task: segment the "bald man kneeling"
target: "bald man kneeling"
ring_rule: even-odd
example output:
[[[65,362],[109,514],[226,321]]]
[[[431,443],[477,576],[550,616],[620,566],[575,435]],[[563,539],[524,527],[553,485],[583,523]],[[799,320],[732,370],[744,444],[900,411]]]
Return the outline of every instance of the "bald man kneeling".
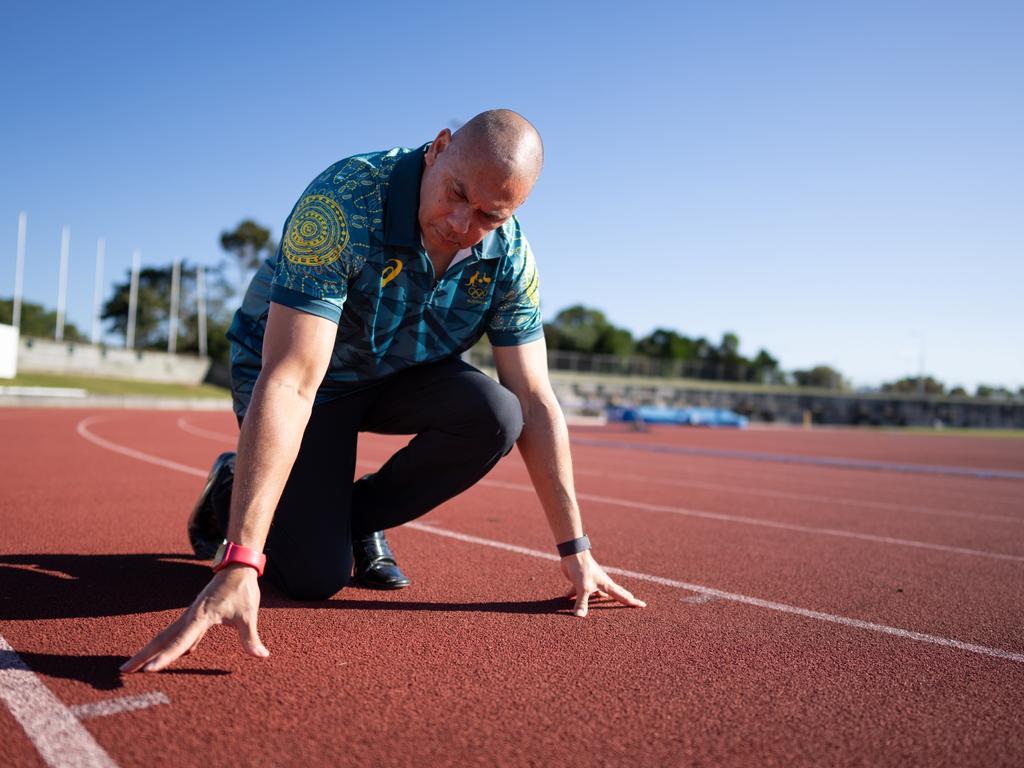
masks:
[[[645,604],[610,579],[591,554],[575,495],[566,424],[549,382],[535,259],[514,212],[529,195],[544,163],[540,134],[525,118],[509,110],[491,110],[476,116],[453,134],[447,128],[419,149],[399,148],[345,158],[329,167],[309,184],[286,221],[278,253],[257,271],[230,328],[233,404],[241,429],[237,453],[219,456],[187,525],[196,555],[213,558],[214,577],[183,615],[123,665],[122,671],[159,671],[196,646],[212,624],[234,625],[247,652],[261,658],[270,655],[258,636],[259,576],[265,575],[287,594],[301,600],[325,600],[350,583],[382,589],[408,586],[382,531],[417,518],[473,485],[517,444],[544,511],[578,617],[585,617],[591,595],[606,595],[628,606]],[[414,436],[377,471],[354,482],[357,438],[360,431]],[[492,346],[499,383],[460,359],[485,333]]]

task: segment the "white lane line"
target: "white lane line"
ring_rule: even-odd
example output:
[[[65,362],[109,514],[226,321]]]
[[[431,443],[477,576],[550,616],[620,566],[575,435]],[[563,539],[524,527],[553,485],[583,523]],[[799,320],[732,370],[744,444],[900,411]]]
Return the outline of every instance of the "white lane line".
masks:
[[[753,597],[726,592],[712,588],[611,566],[602,566],[606,572],[690,591],[766,609],[792,614],[827,622],[939,645],[1024,664],[1024,654],[993,648],[952,639],[797,607]],[[551,553],[450,531],[431,524],[412,522],[404,525],[421,531],[449,537],[461,541],[489,546],[550,561],[559,561],[558,557]],[[146,457],[139,460],[161,462],[158,458],[132,451]],[[202,471],[194,468],[183,467],[177,471],[187,471],[192,474]],[[378,466],[375,462],[359,461],[360,464]],[[484,479],[483,483],[495,484]],[[201,472],[204,477],[209,473]]]
[[[204,478],[208,476],[209,472],[172,461],[153,456],[133,449],[122,446],[95,435],[88,428],[96,422],[110,419],[102,415],[96,415],[82,420],[76,426],[77,433],[86,440],[98,446],[134,459]]]
[[[233,435],[204,429],[193,425],[187,421],[184,417],[179,417],[176,422],[178,428],[192,435],[214,440],[219,440],[236,444],[238,439],[238,434]]]
[[[138,695],[121,697],[83,704],[75,705],[70,708],[71,713],[81,720],[112,715],[125,712],[138,710],[160,705],[170,704],[170,699],[161,692],[152,692]]]
[[[704,595],[709,600],[719,599],[845,626],[960,650],[1024,664],[1024,653],[1018,653],[910,630],[817,611],[745,595],[728,592],[700,585],[610,566],[601,566],[609,573]],[[559,557],[548,552],[469,535],[430,525],[410,521],[404,527],[469,543],[482,545],[550,561],[557,561]]]
[[[847,497],[841,497],[759,489],[752,489],[692,480],[676,480],[640,474],[609,472],[576,468],[573,472],[583,475],[596,476],[612,479],[619,479],[677,487],[688,487],[771,498],[806,501],[900,512],[904,511],[930,515],[957,517],[966,519],[985,520],[1024,524],[1024,518],[942,509],[913,505],[852,499]]]
[[[573,472],[582,475],[598,476],[614,479],[622,479],[673,486],[691,487],[766,497],[868,508],[889,511],[906,511],[923,514],[1024,524],[1024,518],[966,512],[892,503],[865,501],[839,497],[776,491],[738,488],[725,485],[699,481],[675,480],[628,473],[605,472],[594,470],[583,469],[576,467]],[[190,424],[184,417],[178,417],[177,426],[184,431],[199,437],[233,443],[237,443],[237,436],[203,429]]]
[[[697,510],[673,506],[652,504],[632,500],[578,492],[577,499],[609,505],[656,512],[662,512],[684,516],[772,528],[807,533],[868,541],[878,543],[924,549],[1024,563],[1024,556],[1013,555],[892,537],[773,521],[743,516]],[[484,479],[479,484],[510,490],[529,492],[535,491],[531,485]]]
[[[56,697],[30,669],[4,638],[0,635],[0,696],[37,750],[45,763],[52,768],[117,768],[116,764],[85,728],[71,710]]]

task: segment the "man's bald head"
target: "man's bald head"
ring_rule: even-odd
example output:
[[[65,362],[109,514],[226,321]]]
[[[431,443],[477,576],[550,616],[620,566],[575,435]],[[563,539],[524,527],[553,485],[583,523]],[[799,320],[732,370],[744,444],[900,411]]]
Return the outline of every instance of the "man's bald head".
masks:
[[[543,146],[538,132],[530,122],[512,110],[498,109],[481,113],[462,126],[454,135],[447,128],[441,131],[425,151],[418,217],[421,234],[428,253],[449,255],[480,242],[485,235],[505,223],[526,199],[539,175],[543,161]]]
[[[465,157],[470,157],[478,161],[493,164],[511,176],[519,176],[531,186],[539,176],[543,163],[543,146],[539,133],[531,123],[516,112],[506,109],[495,109],[480,113],[462,126],[452,135],[452,147]]]

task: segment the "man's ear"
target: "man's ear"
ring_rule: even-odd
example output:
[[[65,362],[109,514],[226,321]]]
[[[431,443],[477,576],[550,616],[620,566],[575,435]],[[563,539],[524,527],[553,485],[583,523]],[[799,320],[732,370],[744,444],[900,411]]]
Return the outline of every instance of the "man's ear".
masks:
[[[432,166],[438,156],[446,150],[450,146],[452,138],[451,131],[447,128],[440,131],[427,150],[425,157],[425,162],[428,167]]]

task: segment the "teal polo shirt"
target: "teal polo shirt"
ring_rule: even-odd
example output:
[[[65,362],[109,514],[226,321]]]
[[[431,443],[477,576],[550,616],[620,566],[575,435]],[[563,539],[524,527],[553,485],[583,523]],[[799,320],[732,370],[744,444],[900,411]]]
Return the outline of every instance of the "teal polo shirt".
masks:
[[[419,193],[426,146],[413,150],[402,148],[350,157],[333,164],[311,182],[288,217],[276,255],[263,263],[254,277],[227,333],[232,345],[232,381],[237,415],[243,415],[261,366],[261,351],[269,304],[273,302],[328,319],[339,326],[331,361],[316,398],[317,404],[357,390],[412,366],[459,354],[473,346],[485,332],[493,346],[515,346],[543,337],[536,266],[532,252],[515,216],[472,248],[469,256],[453,264],[438,278],[422,245],[418,223]]]

